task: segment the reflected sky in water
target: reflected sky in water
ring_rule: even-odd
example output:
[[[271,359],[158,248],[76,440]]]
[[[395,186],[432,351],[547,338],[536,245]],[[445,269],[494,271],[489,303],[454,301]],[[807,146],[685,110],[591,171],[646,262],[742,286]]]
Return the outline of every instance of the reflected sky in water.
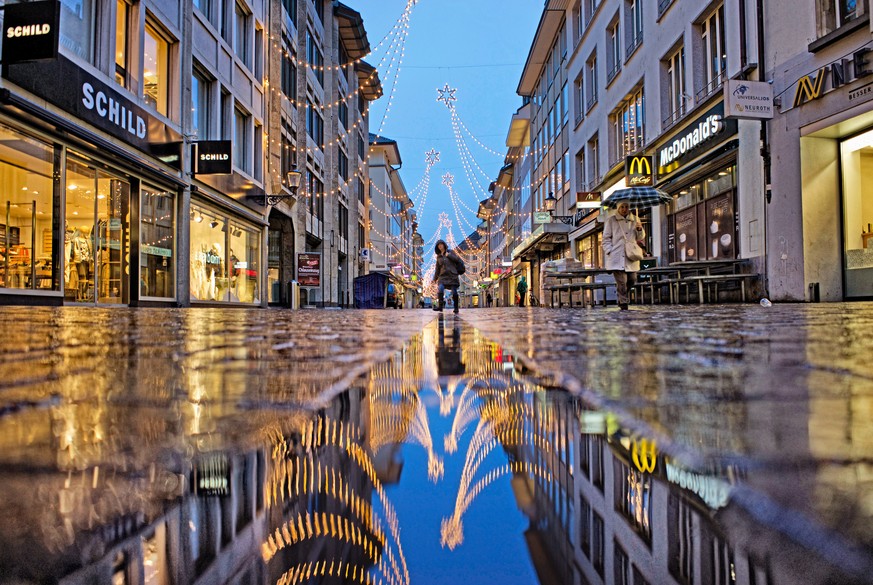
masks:
[[[667,360],[661,350],[623,370],[606,331],[601,355],[580,338],[564,340],[592,357],[572,366],[567,353],[544,351],[531,334],[510,345],[530,350],[517,356],[456,316],[406,311],[398,322],[393,312],[324,312],[239,311],[89,311],[36,309],[34,325],[0,351],[0,370],[4,375],[0,460],[0,581],[122,584],[473,583],[793,584],[870,583],[870,531],[839,519],[848,509],[866,515],[870,460],[820,460],[815,466],[753,458],[741,447],[761,438],[759,404],[737,400],[744,369],[706,366],[685,376],[696,392],[707,379],[716,393],[711,401],[680,398],[679,371],[652,367]],[[616,392],[629,392],[620,380],[637,372],[638,397],[662,402],[660,409],[631,400],[631,408],[608,408],[550,385],[555,376],[535,376],[525,367],[547,355]],[[762,372],[761,351],[751,357],[739,351],[745,342],[733,336],[734,362]],[[796,410],[779,428],[798,429],[818,415]],[[690,441],[701,439],[711,457],[686,457]],[[0,330],[17,326],[17,316],[0,310]],[[700,361],[710,348],[693,357],[689,346],[680,360]],[[784,370],[798,380],[800,368]]]

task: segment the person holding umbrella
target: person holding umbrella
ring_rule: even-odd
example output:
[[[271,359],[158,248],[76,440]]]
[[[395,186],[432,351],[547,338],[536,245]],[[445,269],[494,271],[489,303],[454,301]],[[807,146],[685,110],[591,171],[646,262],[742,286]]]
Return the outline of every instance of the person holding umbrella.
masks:
[[[640,258],[629,258],[626,249],[629,242],[637,243],[645,238],[645,233],[642,224],[636,215],[630,213],[630,204],[626,201],[618,201],[616,213],[608,217],[604,225],[602,245],[605,261],[605,268],[611,271],[615,280],[619,306],[620,310],[628,310],[629,296],[629,290],[634,286],[636,279],[636,274],[640,269]]]

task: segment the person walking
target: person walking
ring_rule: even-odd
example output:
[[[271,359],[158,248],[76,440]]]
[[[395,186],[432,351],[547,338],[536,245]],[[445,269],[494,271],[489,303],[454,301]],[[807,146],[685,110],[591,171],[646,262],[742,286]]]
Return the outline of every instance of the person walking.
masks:
[[[613,274],[615,280],[619,306],[620,310],[628,310],[629,292],[636,282],[636,274],[640,269],[639,259],[633,260],[627,257],[626,245],[630,242],[641,242],[645,237],[645,232],[639,219],[634,215],[630,213],[630,205],[626,202],[620,202],[617,207],[616,213],[608,217],[604,225],[602,240],[602,247],[605,259],[605,268]]]
[[[528,288],[526,278],[523,274],[519,280],[517,284],[516,290],[518,294],[518,306],[522,307],[525,306],[525,299]]]
[[[491,307],[493,299],[492,294],[489,289],[486,293],[486,307]]]
[[[461,258],[454,251],[449,250],[445,241],[439,240],[435,246],[436,261],[434,275],[434,281],[438,283],[438,303],[432,310],[442,312],[445,304],[445,289],[451,290],[455,314],[459,313],[459,296],[458,289],[460,285],[459,274],[463,274],[464,270]]]

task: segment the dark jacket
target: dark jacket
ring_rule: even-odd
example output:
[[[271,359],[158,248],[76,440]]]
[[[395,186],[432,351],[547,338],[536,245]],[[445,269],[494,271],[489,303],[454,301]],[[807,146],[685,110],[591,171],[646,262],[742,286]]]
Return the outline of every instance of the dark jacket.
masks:
[[[455,252],[446,247],[447,251],[446,255],[442,255],[438,252],[441,243],[445,246],[445,241],[439,240],[435,246],[436,260],[435,266],[434,281],[446,287],[456,287],[460,286],[460,281],[458,273],[458,267],[462,262]]]

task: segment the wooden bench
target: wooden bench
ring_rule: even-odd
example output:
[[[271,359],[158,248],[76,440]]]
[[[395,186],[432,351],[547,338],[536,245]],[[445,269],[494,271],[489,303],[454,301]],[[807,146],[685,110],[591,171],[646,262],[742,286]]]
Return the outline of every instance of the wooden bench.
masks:
[[[669,298],[670,304],[674,304],[674,286],[679,284],[682,280],[670,278],[658,280],[654,279],[635,282],[634,288],[638,293],[638,298],[635,300],[640,304],[645,304],[645,293],[647,288],[650,296],[650,304],[655,304],[657,295],[657,302],[662,303],[662,291],[663,287],[667,286],[669,290]]]
[[[726,274],[704,275],[687,276],[680,279],[677,284],[677,302],[679,298],[678,294],[681,286],[686,286],[686,300],[690,302],[690,289],[691,285],[696,285],[698,298],[698,303],[703,304],[705,301],[705,293],[709,292],[709,302],[718,302],[718,288],[719,284],[728,283],[738,283],[740,288],[742,302],[746,302],[746,283],[758,279],[761,275],[753,273],[742,273],[740,274]]]

